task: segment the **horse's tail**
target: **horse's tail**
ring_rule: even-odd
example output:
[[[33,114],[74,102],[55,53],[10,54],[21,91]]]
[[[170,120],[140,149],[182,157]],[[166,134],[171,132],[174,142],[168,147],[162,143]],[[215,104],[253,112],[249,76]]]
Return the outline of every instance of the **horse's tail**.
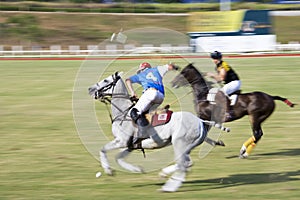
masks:
[[[289,107],[293,107],[297,104],[295,104],[291,102],[286,98],[285,98],[278,96],[272,96],[272,97],[274,100],[278,100],[282,101],[288,105]]]

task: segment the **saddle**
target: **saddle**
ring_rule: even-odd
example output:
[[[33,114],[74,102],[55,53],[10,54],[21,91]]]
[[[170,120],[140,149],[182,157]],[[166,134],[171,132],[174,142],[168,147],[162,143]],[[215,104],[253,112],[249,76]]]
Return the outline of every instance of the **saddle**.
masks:
[[[146,118],[153,127],[162,125],[167,124],[170,120],[173,113],[174,112],[168,109],[161,109],[163,110],[158,110],[145,114],[145,116]]]
[[[220,92],[224,93],[223,92],[221,89],[217,88],[211,88],[209,91],[208,96],[207,94],[207,99],[210,103],[211,104],[216,104],[215,98],[217,93]],[[233,93],[229,96],[228,96],[224,94],[226,97],[226,101],[230,101],[230,106],[236,105],[235,104],[237,100],[238,95],[241,93],[241,90],[239,90]]]

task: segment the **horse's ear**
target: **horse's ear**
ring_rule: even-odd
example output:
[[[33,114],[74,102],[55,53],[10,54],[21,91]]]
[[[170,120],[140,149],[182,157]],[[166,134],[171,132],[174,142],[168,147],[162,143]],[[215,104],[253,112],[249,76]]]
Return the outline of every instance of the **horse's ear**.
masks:
[[[114,73],[115,80],[117,80],[121,79],[121,74],[122,76],[123,72],[117,72],[119,71],[115,72],[115,75]]]
[[[194,68],[193,63],[189,63],[182,71],[185,69],[192,68]]]
[[[123,73],[122,71],[120,72],[117,71],[115,74],[115,76],[117,76],[121,77]]]
[[[188,66],[191,67],[195,67],[193,61],[191,64],[190,62]]]

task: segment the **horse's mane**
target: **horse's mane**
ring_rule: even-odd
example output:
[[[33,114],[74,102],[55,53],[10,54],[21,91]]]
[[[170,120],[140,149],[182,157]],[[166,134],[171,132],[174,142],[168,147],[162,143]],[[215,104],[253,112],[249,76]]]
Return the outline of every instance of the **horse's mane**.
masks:
[[[122,93],[126,95],[130,94],[128,92],[128,90],[122,77],[117,74],[119,77],[119,79],[117,83],[118,87],[115,88],[115,92],[120,93]]]
[[[201,91],[201,93],[205,93],[207,94],[209,90],[209,88],[207,84],[200,71],[191,63],[190,63],[182,70],[181,74],[183,74],[188,82],[190,83],[192,87],[194,87],[198,86]]]

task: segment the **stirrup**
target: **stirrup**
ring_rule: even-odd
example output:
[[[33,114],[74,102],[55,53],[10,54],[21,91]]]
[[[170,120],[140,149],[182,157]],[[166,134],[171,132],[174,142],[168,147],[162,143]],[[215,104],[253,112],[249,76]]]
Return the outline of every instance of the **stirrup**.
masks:
[[[133,145],[138,144],[136,145],[140,144],[141,146],[141,142],[145,139],[147,138],[145,138],[133,137],[133,142],[132,143]]]
[[[132,150],[141,149],[142,149],[142,145],[141,144],[142,140],[146,139],[144,138],[140,138],[131,136],[131,137],[128,142],[127,145],[128,148]]]

